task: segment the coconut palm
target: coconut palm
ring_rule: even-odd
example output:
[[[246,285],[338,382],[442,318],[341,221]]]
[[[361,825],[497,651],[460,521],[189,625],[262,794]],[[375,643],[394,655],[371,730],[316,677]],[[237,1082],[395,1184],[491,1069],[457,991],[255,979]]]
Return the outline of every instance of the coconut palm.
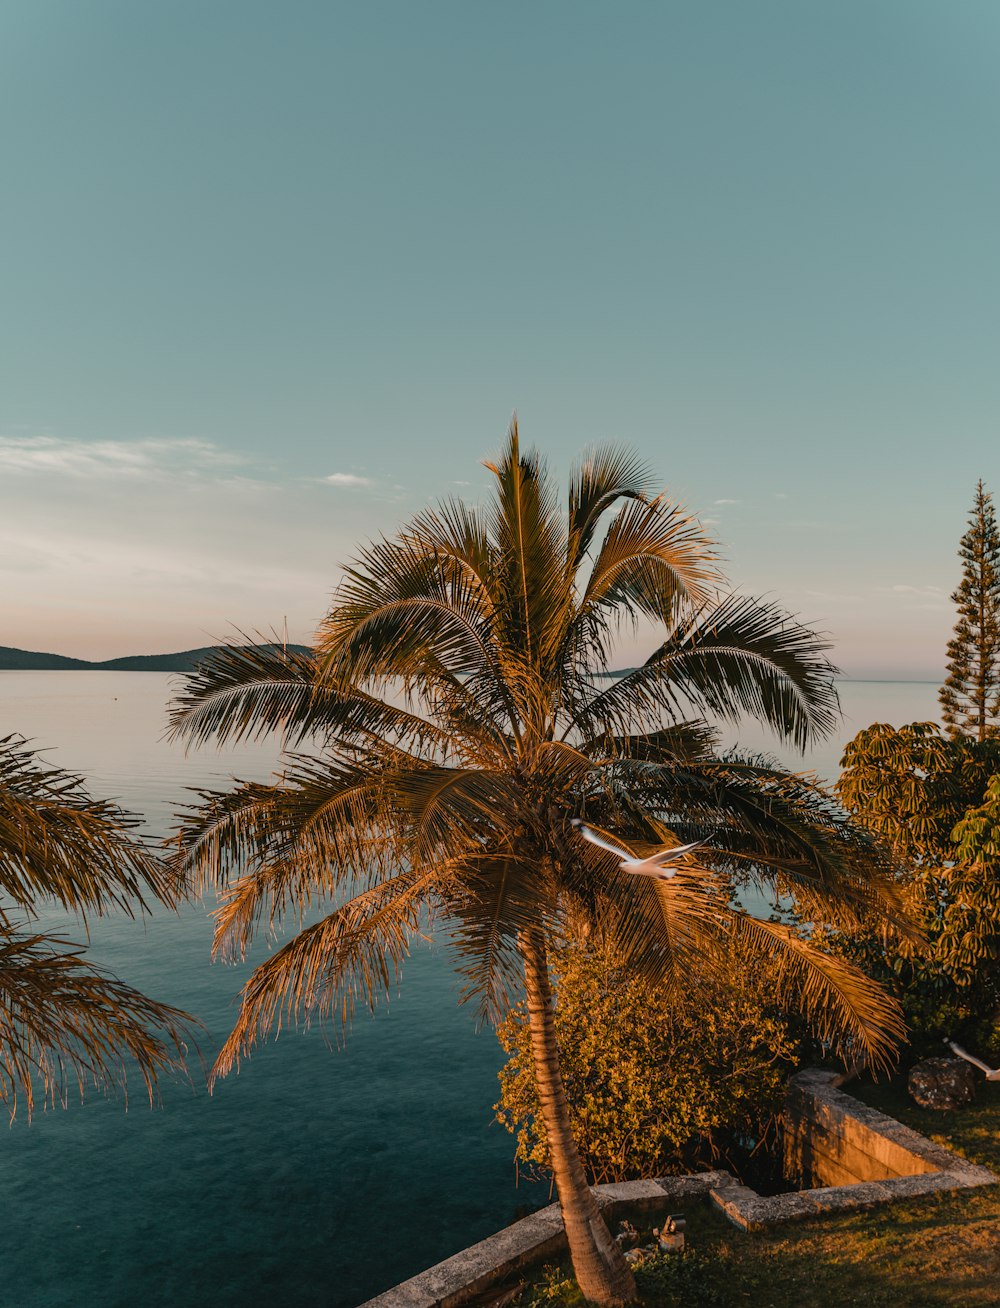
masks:
[[[45,905],[56,905],[83,920],[118,908],[132,915],[146,908],[144,896],[171,903],[177,899],[168,870],[133,833],[137,821],[109,802],[91,799],[80,779],[60,769],[43,766],[21,736],[0,738],[0,1096],[13,1116],[21,1101],[30,1117],[39,1089],[45,1103],[64,1102],[71,1084],[125,1088],[128,1070],[137,1070],[152,1098],[157,1075],[180,1066],[184,1037],[191,1021],[180,1011],[150,999],[82,958],[83,948],[57,936],[24,930],[24,922],[35,921]]]
[[[811,924],[893,911],[877,849],[808,778],[787,775],[763,760],[716,757],[706,718],[756,718],[800,745],[831,730],[838,706],[823,642],[768,602],[718,594],[720,579],[712,542],[627,453],[606,449],[587,457],[572,478],[565,510],[539,457],[521,451],[515,422],[493,473],[493,499],[482,509],[451,500],[414,518],[394,539],[373,542],[347,567],[313,654],[232,648],[193,673],[174,707],[173,730],[194,743],[284,732],[287,755],[276,785],[242,783],[228,793],[206,792],[179,832],[178,862],[193,889],[209,884],[221,890],[214,947],[220,956],[242,956],[254,935],[297,917],[300,930],[252,973],[212,1075],[226,1075],[273,1027],[314,1014],[348,1021],[358,998],[371,1005],[396,979],[410,939],[434,912],[455,945],[466,994],[489,1019],[526,994],[540,1103],[574,1269],[588,1299],[614,1305],[633,1298],[634,1282],[597,1209],[572,1138],[554,1034],[547,951],[557,932],[600,932],[629,967],[662,985],[665,1003],[682,1002],[687,977],[718,974],[735,945],[751,967],[755,956],[778,955],[783,996],[807,1011],[826,1040],[877,1062],[888,1058],[902,1027],[893,1003],[857,971],[811,944],[808,933],[739,911],[733,893],[751,881],[791,897]],[[574,817],[641,856],[655,846],[707,840],[667,881],[627,875],[619,857],[579,838]],[[613,681],[606,675],[623,622],[658,626],[661,643],[642,666]],[[303,927],[302,910],[321,902],[327,911]],[[310,754],[290,752],[308,739],[316,746]]]

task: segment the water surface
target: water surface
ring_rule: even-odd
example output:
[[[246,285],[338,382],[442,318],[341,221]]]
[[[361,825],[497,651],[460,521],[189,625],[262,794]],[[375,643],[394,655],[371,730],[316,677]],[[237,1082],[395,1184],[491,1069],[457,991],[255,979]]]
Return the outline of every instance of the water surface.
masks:
[[[472,1012],[460,1007],[446,950],[419,945],[408,963],[401,995],[373,1019],[359,1016],[345,1050],[331,1050],[321,1032],[287,1033],[265,1045],[209,1098],[197,1065],[190,1084],[164,1084],[161,1107],[150,1112],[138,1087],[129,1108],[91,1093],[84,1104],[15,1121],[0,1143],[1,1303],[16,1308],[167,1308],[233,1308],[272,1303],[348,1308],[514,1219],[516,1205],[543,1201],[545,1187],[515,1187],[511,1138],[491,1120],[502,1056],[490,1031],[476,1033]],[[164,834],[191,787],[223,784],[231,774],[267,779],[277,756],[272,745],[190,754],[161,739],[172,679],[163,673],[0,672],[0,736],[16,730],[48,748],[48,759],[86,776],[93,791],[144,815],[151,832]],[[94,924],[91,956],[136,987],[196,1014],[208,1026],[207,1054],[231,1029],[234,997],[253,963],[265,957],[265,944],[241,967],[210,964],[210,909],[204,904],[135,924],[124,917]],[[902,722],[936,717],[936,686],[904,683],[841,683],[846,722],[838,737],[803,760],[784,754],[785,762],[835,777],[843,741],[872,720]],[[743,743],[780,753],[765,736],[746,734]],[[42,923],[65,931],[65,917],[51,912]]]

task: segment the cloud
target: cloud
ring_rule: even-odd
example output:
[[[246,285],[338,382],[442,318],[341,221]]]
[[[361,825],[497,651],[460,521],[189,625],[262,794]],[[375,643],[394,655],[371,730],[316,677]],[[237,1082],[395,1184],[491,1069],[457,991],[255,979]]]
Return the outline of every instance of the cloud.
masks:
[[[242,462],[241,456],[221,450],[209,442],[193,439],[138,439],[130,441],[80,441],[44,435],[29,436],[0,436],[0,471],[25,475],[67,477],[79,479],[150,479],[165,476],[189,475],[193,472],[230,468]]]
[[[197,440],[144,440],[86,441],[8,430],[0,435],[0,557],[4,557],[4,640],[10,645],[97,657],[200,645],[232,624],[244,630],[268,630],[285,619],[299,633],[311,632],[327,608],[340,561],[352,558],[360,542],[379,532],[391,532],[400,514],[397,505],[378,491],[341,490],[335,523],[330,521],[330,485],[367,486],[368,480],[344,473],[331,483],[267,464],[249,453],[226,455],[220,446]]]
[[[938,598],[944,596],[946,592],[940,587],[933,585],[927,585],[917,586],[909,584],[896,584],[887,587],[883,586],[874,588],[877,593]]]
[[[725,498],[721,498],[713,501],[714,506],[726,506],[739,504],[741,501],[737,499]]]
[[[336,472],[321,479],[331,485],[355,488],[366,487],[373,485],[372,479],[349,473]]]

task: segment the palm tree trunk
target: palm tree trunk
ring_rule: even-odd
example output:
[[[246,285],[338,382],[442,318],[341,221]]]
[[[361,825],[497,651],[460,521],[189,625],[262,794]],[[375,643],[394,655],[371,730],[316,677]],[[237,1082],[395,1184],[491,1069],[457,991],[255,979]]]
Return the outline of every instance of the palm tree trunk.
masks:
[[[587,1180],[570,1126],[569,1111],[559,1063],[544,937],[539,930],[523,932],[521,940],[534,1072],[553,1172],[574,1272],[580,1288],[588,1300],[601,1305],[622,1305],[635,1301],[636,1289],[631,1270],[611,1236]]]

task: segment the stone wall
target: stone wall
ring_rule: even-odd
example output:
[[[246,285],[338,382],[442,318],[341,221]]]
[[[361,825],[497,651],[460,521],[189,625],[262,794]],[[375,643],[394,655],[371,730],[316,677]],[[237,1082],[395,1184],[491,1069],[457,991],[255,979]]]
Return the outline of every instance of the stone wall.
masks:
[[[927,1195],[933,1193],[996,1183],[998,1178],[987,1169],[958,1156],[836,1088],[833,1072],[810,1069],[791,1078],[786,1106],[786,1176],[804,1187],[794,1192],[765,1197],[737,1183],[712,1191],[711,1200],[735,1225],[750,1230]]]
[[[746,1231],[968,1187],[995,1184],[999,1179],[988,1170],[958,1156],[837,1089],[832,1072],[808,1070],[791,1078],[785,1116],[787,1174],[809,1188],[765,1198],[724,1171],[595,1187],[597,1202],[608,1217],[638,1210],[663,1216],[685,1202],[709,1199],[728,1219]],[[525,1268],[561,1254],[566,1242],[558,1205],[554,1203],[369,1301],[361,1308],[458,1308]]]
[[[927,1156],[928,1141],[901,1124],[834,1088],[832,1074],[809,1070],[791,1079],[784,1111],[784,1175],[798,1189],[856,1184],[947,1170],[943,1152],[930,1145],[934,1157]]]

